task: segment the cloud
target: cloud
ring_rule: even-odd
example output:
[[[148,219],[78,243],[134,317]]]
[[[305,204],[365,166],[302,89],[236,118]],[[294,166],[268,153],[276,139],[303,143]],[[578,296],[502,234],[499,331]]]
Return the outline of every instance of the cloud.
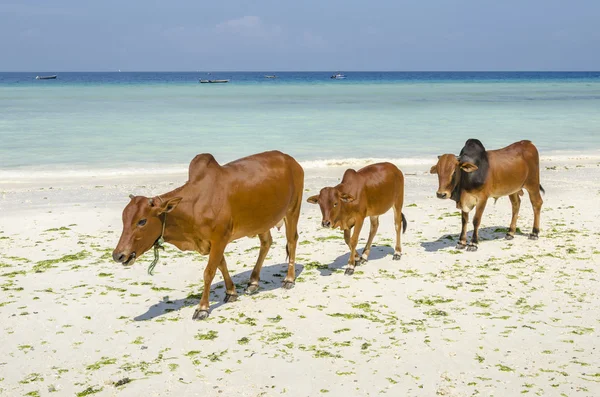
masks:
[[[220,23],[215,26],[215,32],[222,35],[237,35],[245,37],[254,37],[263,38],[276,37],[281,35],[282,31],[281,27],[274,25],[271,26],[264,23],[259,16],[244,16],[240,18],[233,19]]]

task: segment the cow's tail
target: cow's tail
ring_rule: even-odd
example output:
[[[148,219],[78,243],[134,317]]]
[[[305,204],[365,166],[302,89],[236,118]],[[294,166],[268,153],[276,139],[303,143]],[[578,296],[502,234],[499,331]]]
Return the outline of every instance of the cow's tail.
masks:
[[[540,191],[543,192],[541,193],[545,195],[546,192],[545,191],[541,184],[539,185]]]
[[[403,213],[401,215],[402,219],[403,233],[405,233],[407,228],[407,221]]]

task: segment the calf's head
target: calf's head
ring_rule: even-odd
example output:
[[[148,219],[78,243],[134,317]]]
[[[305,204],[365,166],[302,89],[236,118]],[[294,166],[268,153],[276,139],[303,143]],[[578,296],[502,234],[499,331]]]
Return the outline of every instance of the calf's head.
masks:
[[[123,230],[119,242],[113,252],[113,259],[117,262],[127,265],[132,265],[136,259],[151,248],[162,233],[163,229],[164,214],[173,210],[181,201],[181,197],[176,197],[169,200],[162,201],[157,198],[151,198],[130,195],[131,200],[125,208],[122,215],[123,225]]]
[[[430,173],[438,175],[439,186],[436,194],[438,198],[443,199],[451,198],[452,193],[460,182],[460,170],[470,173],[478,169],[476,165],[470,162],[461,161],[461,160],[458,156],[451,154],[445,154],[438,157],[438,162],[430,169]]]
[[[353,196],[347,193],[342,192],[334,187],[326,187],[321,190],[319,195],[312,196],[307,199],[307,202],[314,204],[319,204],[322,214],[322,226],[328,228],[333,228],[340,227],[343,222],[345,213],[345,205],[355,200]]]

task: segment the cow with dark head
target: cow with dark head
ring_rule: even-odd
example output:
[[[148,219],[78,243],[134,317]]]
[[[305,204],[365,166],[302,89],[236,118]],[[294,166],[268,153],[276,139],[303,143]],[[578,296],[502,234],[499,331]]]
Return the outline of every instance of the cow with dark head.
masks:
[[[438,157],[438,163],[430,169],[430,173],[438,175],[439,186],[436,194],[439,199],[453,199],[462,213],[462,228],[457,248],[461,249],[467,247],[468,252],[477,250],[479,241],[478,230],[488,198],[509,197],[512,205],[512,218],[506,238],[510,239],[514,238],[523,189],[527,190],[534,210],[534,222],[530,239],[538,239],[541,207],[543,202],[541,195],[544,191],[540,184],[539,167],[539,155],[535,146],[529,141],[524,140],[498,150],[486,151],[482,143],[476,139],[468,139],[459,155],[445,154]],[[466,235],[469,213],[475,207],[476,213],[473,220],[474,230],[471,242],[467,245]]]
[[[341,183],[333,187],[322,188],[319,194],[309,197],[307,201],[313,204],[319,204],[322,215],[322,226],[326,228],[341,228],[344,232],[344,240],[351,250],[345,275],[352,275],[357,261],[363,263],[367,262],[370,253],[372,242],[379,225],[379,217],[393,207],[396,233],[396,244],[393,259],[398,261],[401,257],[401,232],[406,230],[406,220],[402,212],[404,193],[404,178],[402,172],[394,165],[390,163],[379,163],[364,167],[358,171],[349,169],[345,172]],[[365,247],[361,256],[356,253],[356,247],[361,229],[366,216],[370,217],[370,233]]]

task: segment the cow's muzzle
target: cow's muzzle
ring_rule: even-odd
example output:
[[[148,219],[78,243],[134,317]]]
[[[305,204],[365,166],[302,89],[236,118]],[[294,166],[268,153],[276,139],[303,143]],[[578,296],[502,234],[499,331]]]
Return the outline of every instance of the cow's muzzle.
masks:
[[[331,222],[328,220],[323,220],[322,222],[322,226],[325,228],[330,228],[331,226]]]
[[[113,258],[115,262],[121,263],[126,266],[131,265],[135,262],[136,257],[136,253],[134,252],[129,255],[126,255],[126,254],[122,252],[118,253],[119,252],[114,252],[113,254]]]
[[[442,199],[447,199],[449,197],[447,193],[445,192],[437,192],[436,194],[437,198]]]

